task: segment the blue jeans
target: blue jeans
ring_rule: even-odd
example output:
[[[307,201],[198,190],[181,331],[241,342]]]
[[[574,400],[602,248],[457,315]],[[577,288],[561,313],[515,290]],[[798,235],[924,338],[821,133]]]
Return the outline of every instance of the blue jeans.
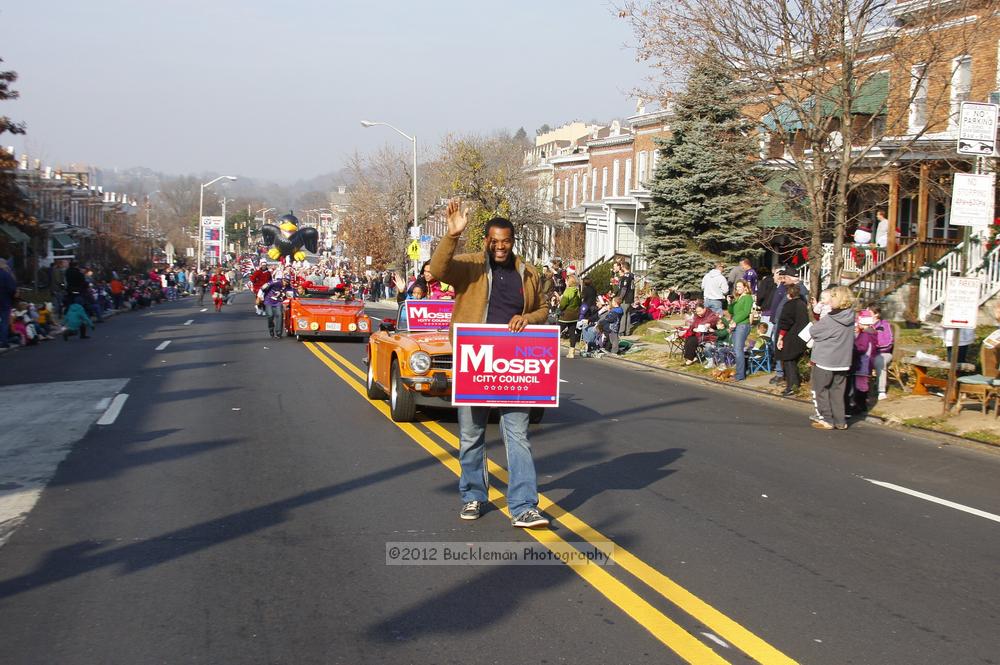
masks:
[[[735,381],[741,381],[746,378],[746,366],[745,347],[750,329],[750,323],[741,323],[734,327],[731,337],[736,357],[736,366]]]
[[[704,302],[705,307],[714,311],[717,315],[721,316],[723,312],[723,301],[715,299],[705,299]]]
[[[528,509],[536,507],[538,502],[536,474],[527,435],[529,419],[529,407],[497,407],[500,413],[500,432],[506,448],[509,478],[507,496],[508,507],[512,516],[518,516]],[[485,433],[490,407],[459,406],[457,410],[460,434],[459,460],[461,468],[459,491],[463,502],[488,500],[488,480],[485,451]]]
[[[283,306],[280,302],[279,304],[265,304],[265,313],[269,331],[279,336],[283,333]]]

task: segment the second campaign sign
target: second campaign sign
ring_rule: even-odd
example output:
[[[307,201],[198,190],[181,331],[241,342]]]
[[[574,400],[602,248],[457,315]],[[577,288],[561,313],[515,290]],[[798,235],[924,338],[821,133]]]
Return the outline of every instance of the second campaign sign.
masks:
[[[491,324],[455,324],[453,339],[452,404],[474,406],[522,406],[557,407],[559,396],[559,326],[531,325],[517,333],[509,332],[507,326]]]

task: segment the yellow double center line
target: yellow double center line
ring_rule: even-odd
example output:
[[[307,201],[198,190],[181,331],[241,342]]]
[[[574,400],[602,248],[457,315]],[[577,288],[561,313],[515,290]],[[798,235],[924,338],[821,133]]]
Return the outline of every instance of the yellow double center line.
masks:
[[[654,591],[762,665],[788,665],[797,662],[792,659],[619,545],[608,546],[610,539],[542,494],[539,494],[539,508],[558,520],[565,528],[613,557],[616,565],[647,585]],[[725,664],[726,660],[598,565],[587,561],[567,564],[571,569],[688,663]],[[365,386],[357,379],[366,379],[365,373],[324,343],[305,342],[305,347],[325,365],[392,422],[388,405],[382,401],[367,400]],[[455,474],[460,476],[461,470],[456,457],[430,437],[417,424],[393,422],[396,426]],[[528,534],[553,552],[564,552],[573,548],[552,530],[524,530]],[[420,422],[429,431],[456,450],[460,447],[457,437],[433,420]],[[506,470],[487,459],[489,473],[505,485],[509,482]],[[504,496],[498,489],[491,487],[489,497],[491,502],[508,515]]]

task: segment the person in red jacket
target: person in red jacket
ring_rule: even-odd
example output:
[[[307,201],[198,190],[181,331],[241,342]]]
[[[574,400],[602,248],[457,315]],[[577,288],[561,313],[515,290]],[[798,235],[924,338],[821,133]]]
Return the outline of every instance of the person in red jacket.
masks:
[[[215,311],[220,312],[228,294],[230,284],[221,267],[217,267],[215,274],[211,277],[209,281],[212,297],[215,304]]]
[[[268,265],[265,261],[261,261],[257,269],[250,275],[250,281],[255,300],[255,312],[259,317],[264,315],[263,301],[259,293],[262,288],[272,280],[272,275]]]

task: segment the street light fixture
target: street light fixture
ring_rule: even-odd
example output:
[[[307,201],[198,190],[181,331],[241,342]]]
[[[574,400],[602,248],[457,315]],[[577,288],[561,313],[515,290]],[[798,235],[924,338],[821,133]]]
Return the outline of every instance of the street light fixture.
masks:
[[[416,228],[418,223],[417,183],[417,141],[415,136],[410,136],[392,125],[388,123],[362,120],[361,125],[366,128],[376,126],[384,126],[388,127],[412,142],[412,157],[413,161],[412,174],[413,221],[414,228]]]
[[[200,190],[199,211],[199,218],[198,223],[199,231],[197,268],[200,274],[202,267],[204,239],[203,220],[203,214],[204,192],[205,188],[210,186],[221,180],[235,181],[239,178],[235,176],[220,176],[206,183],[201,184]]]

